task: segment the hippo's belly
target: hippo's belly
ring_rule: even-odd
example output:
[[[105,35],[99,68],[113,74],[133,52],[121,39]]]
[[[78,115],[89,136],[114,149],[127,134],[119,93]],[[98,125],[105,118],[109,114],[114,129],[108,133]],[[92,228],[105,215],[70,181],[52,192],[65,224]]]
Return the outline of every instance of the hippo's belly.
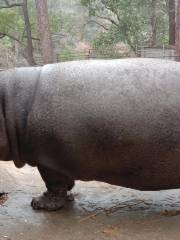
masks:
[[[101,123],[88,121],[88,124],[83,126],[82,122],[79,127],[71,128],[72,131],[68,134],[70,128],[64,130],[63,141],[68,153],[68,163],[65,168],[69,169],[69,162],[73,163],[70,168],[75,179],[88,180],[95,180],[102,181],[121,186],[143,190],[153,190],[173,188],[180,188],[180,158],[179,145],[180,133],[177,128],[179,124],[174,120],[170,126],[166,118],[162,123],[154,126],[153,120],[143,127],[143,121],[130,125],[127,121],[123,123],[118,121],[108,123],[107,120],[105,124],[101,119]]]

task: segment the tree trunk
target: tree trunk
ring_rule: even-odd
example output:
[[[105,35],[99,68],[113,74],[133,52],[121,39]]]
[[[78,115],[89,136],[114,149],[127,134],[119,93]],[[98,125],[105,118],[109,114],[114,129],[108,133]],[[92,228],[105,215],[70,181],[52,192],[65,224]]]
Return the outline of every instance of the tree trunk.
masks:
[[[36,65],[33,55],[33,45],[32,40],[31,27],[29,19],[28,9],[27,4],[27,0],[23,0],[23,4],[22,7],[24,19],[26,32],[27,36],[26,35],[27,39],[27,60],[29,64],[33,66],[34,65]]]
[[[151,25],[152,31],[151,42],[151,46],[156,46],[157,40],[157,22],[156,7],[156,0],[152,0],[151,5]]]
[[[44,64],[50,63],[54,62],[53,51],[52,42],[49,29],[48,14],[47,4],[47,0],[35,0],[36,4],[37,12],[38,23],[40,38],[40,42],[43,59]]]
[[[176,44],[176,60],[179,61],[180,61],[180,0],[176,0],[176,42],[175,40]]]
[[[169,10],[168,8],[169,12],[169,45],[175,45],[175,0],[169,0]]]

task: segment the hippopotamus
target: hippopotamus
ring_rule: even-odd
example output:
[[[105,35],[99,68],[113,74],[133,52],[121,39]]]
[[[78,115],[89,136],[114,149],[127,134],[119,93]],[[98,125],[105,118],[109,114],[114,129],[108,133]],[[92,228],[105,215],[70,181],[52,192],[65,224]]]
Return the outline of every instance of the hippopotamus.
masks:
[[[47,191],[41,195],[32,199],[31,205],[35,209],[57,210],[63,207],[68,200],[73,198],[69,191],[73,188],[75,180],[89,181],[94,180],[143,191],[180,188],[180,63],[166,60],[140,59],[107,60],[89,60],[66,62],[36,67],[14,68],[0,73],[0,159],[6,161],[13,160],[18,169],[27,164],[38,168],[40,174],[46,185]]]

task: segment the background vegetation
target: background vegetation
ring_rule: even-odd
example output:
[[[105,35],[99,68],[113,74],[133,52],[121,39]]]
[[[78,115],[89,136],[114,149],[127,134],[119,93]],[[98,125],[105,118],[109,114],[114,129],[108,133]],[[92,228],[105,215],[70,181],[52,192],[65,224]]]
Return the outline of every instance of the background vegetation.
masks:
[[[165,45],[175,45],[175,12],[178,14],[175,7],[175,0],[72,0],[70,1],[64,0],[0,0],[0,66],[5,67],[13,65],[20,66],[30,64],[28,65],[42,64],[45,62],[60,61],[76,59],[87,58],[96,52],[96,55],[100,54],[105,51],[108,57],[114,57],[117,51],[120,56],[132,56],[136,54],[137,46],[145,45],[151,47],[155,47]],[[48,38],[49,42],[44,42],[44,50],[43,49],[43,40],[46,30],[49,32]],[[42,26],[41,19],[48,19],[48,26]],[[48,14],[44,11],[46,3],[47,5]],[[46,52],[49,46],[53,51]],[[45,56],[43,51],[47,53]],[[178,5],[179,0],[176,0]]]

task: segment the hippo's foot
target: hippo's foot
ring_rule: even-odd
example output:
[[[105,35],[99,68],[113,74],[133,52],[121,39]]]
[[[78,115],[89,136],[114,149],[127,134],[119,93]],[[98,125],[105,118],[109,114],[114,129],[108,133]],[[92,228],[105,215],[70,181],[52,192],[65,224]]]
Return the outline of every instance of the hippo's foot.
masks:
[[[32,208],[36,210],[41,210],[54,211],[60,209],[65,205],[66,201],[73,201],[74,199],[73,194],[68,192],[63,190],[64,191],[54,192],[50,192],[48,191],[44,193],[41,196],[33,198],[31,204]]]

